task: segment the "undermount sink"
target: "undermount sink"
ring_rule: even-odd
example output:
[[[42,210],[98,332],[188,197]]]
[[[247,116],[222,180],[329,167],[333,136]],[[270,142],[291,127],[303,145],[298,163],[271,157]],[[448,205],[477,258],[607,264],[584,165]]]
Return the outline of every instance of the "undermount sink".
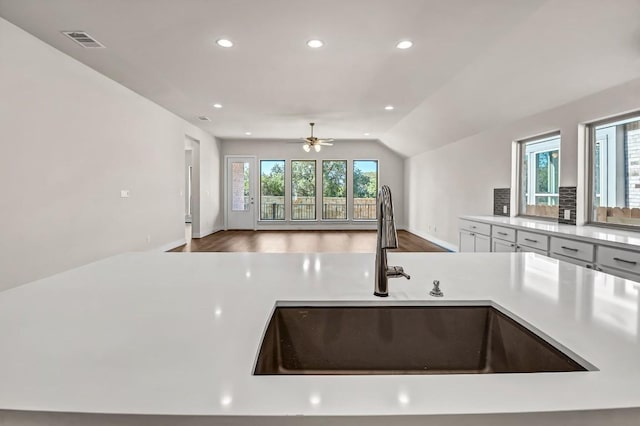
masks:
[[[367,375],[400,374],[476,374],[587,371],[584,367],[520,324],[491,306],[315,306],[311,307],[276,307],[267,327],[260,349],[254,375]]]

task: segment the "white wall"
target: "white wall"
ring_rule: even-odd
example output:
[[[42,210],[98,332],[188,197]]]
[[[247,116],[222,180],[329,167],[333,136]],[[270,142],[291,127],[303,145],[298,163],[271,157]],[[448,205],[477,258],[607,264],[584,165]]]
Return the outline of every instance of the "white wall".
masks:
[[[397,228],[404,228],[405,221],[404,202],[404,158],[391,150],[378,141],[374,140],[336,140],[333,147],[324,147],[320,153],[303,151],[301,143],[295,141],[275,140],[234,140],[222,140],[222,155],[253,155],[257,157],[257,165],[258,169],[260,160],[301,160],[308,159],[323,160],[378,160],[379,176],[379,185],[386,184],[391,188],[393,197],[395,218]],[[283,229],[338,228],[336,223],[319,223],[315,225],[293,223],[285,224],[277,222],[260,224],[257,229]],[[339,224],[340,228],[375,228],[375,223],[368,222],[354,222],[350,224]],[[288,187],[286,193],[290,193]],[[352,184],[348,180],[348,185]]]
[[[470,214],[493,215],[493,189],[511,187],[511,162],[512,142],[534,135],[560,130],[562,139],[561,145],[560,186],[578,186],[578,203],[584,201],[580,195],[584,188],[584,181],[578,153],[580,144],[584,138],[579,128],[582,124],[618,114],[640,109],[640,78],[568,104],[529,117],[449,144],[435,150],[419,154],[407,159],[405,165],[405,196],[408,214],[408,230],[455,248],[458,243],[458,231],[457,218],[461,215]]]
[[[152,249],[184,241],[184,138],[186,134],[200,142],[202,149],[202,186],[208,195],[202,202],[202,230],[211,231],[221,224],[219,186],[219,143],[210,135],[148,100],[60,52],[0,18],[0,181],[3,189],[0,205],[0,290],[14,286],[124,251]],[[120,189],[131,190],[131,198],[120,198]]]

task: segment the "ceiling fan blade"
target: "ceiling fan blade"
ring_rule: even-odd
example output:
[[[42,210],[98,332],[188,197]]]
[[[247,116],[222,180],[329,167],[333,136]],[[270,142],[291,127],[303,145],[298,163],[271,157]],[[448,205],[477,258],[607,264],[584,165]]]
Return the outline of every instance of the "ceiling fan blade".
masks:
[[[327,146],[333,146],[333,143],[325,142],[321,142],[323,141],[317,143],[320,145]]]

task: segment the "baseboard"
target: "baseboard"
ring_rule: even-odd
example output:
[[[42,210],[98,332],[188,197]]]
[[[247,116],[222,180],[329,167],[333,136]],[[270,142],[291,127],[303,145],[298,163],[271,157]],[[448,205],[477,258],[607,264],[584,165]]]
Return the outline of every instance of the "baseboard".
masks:
[[[185,237],[181,239],[177,240],[163,245],[159,247],[153,248],[147,251],[154,252],[166,252],[177,247],[187,244],[186,243]]]
[[[416,235],[442,247],[452,252],[458,252],[459,248],[458,246],[450,243],[444,240],[438,238],[432,235],[418,230],[413,228],[408,227],[406,230]]]
[[[207,236],[222,230],[222,228],[213,228],[213,229],[205,231],[203,231],[199,233],[195,233],[191,236],[194,238],[203,238]]]

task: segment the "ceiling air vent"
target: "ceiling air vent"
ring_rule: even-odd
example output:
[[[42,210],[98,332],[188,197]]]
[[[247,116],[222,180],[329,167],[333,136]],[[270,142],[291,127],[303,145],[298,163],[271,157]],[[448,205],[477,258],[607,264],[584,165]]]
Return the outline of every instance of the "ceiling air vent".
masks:
[[[198,119],[202,121],[210,122],[212,120],[209,117],[205,116],[199,116]]]
[[[105,48],[105,46],[96,40],[90,35],[83,31],[63,31],[62,33],[81,46],[85,48]]]

